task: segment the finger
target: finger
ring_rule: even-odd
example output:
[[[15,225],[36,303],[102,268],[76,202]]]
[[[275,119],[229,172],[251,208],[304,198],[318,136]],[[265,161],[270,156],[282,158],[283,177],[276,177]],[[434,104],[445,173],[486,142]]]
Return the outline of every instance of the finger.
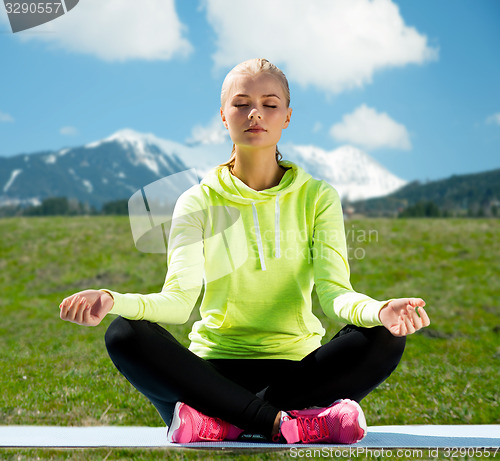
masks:
[[[60,317],[62,320],[66,320],[67,314],[67,306],[62,304],[60,307]]]
[[[61,304],[70,306],[71,304],[78,296],[79,295],[75,293],[65,298]]]
[[[407,314],[409,313],[405,313],[404,315],[403,313],[404,324],[406,328],[406,335],[412,334],[416,331],[414,325],[413,325],[409,315]]]
[[[63,302],[60,307],[60,318],[67,321],[69,320],[68,318],[68,314],[71,304],[71,303],[67,297]]]
[[[399,332],[400,333],[396,336],[404,336],[407,334],[405,322],[403,313],[402,315],[401,313],[398,320]]]
[[[421,298],[409,298],[407,303],[416,308],[418,307],[419,308],[423,307],[426,305],[425,301]]]
[[[70,298],[68,297],[62,300],[64,301],[61,302],[59,307],[62,308],[68,306],[70,302],[69,300]]]
[[[424,327],[426,327],[430,325],[430,320],[427,313],[424,309],[425,308],[419,308],[418,311],[418,313],[421,319],[423,328]]]
[[[79,308],[75,316],[75,322],[79,324],[83,324],[84,320],[84,315],[87,310],[89,310],[89,306],[85,299],[83,299],[79,306]]]
[[[75,312],[76,304],[78,303],[78,299],[76,298],[75,298],[67,305],[66,312],[66,320],[72,322],[73,322],[75,316]]]
[[[405,324],[404,319],[404,318],[401,314],[399,322],[399,332],[398,336],[406,336],[407,333]]]
[[[84,300],[82,297],[78,296],[79,297],[75,298],[75,302],[70,306],[68,313],[68,318],[70,322],[76,323],[76,320],[79,313],[82,308],[82,307]]]
[[[61,305],[61,308],[65,308],[68,310],[72,305],[75,301],[76,297],[75,295],[71,295],[71,296],[64,299]]]
[[[423,326],[423,322],[421,318],[418,314],[416,310],[413,306],[409,306],[408,310],[409,314],[409,317],[412,323],[416,330],[420,330]]]

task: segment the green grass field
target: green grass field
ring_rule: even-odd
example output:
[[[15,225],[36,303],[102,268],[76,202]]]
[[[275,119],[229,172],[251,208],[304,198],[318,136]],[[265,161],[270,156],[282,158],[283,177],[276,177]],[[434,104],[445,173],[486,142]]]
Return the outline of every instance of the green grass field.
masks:
[[[155,292],[161,288],[165,272],[165,255],[145,254],[135,250],[127,217],[9,218],[0,220],[0,304],[1,424],[76,425],[138,425],[161,426],[162,422],[152,405],[129,385],[113,367],[104,348],[103,335],[112,318],[108,318],[97,328],[87,328],[60,321],[58,305],[63,298],[81,289],[106,287],[121,292]],[[455,219],[387,220],[352,220],[346,223],[347,239],[350,248],[352,280],[355,289],[378,299],[407,296],[424,297],[432,323],[430,327],[409,337],[402,363],[389,380],[365,399],[363,405],[369,425],[402,424],[500,424],[499,392],[500,336],[500,221]],[[155,450],[3,450],[0,455],[4,459],[155,459],[167,456],[166,452]],[[169,330],[187,346],[187,334],[196,315],[189,323]],[[315,308],[331,337],[342,324],[325,318],[316,303]],[[196,458],[199,452],[172,451],[167,454],[174,459]],[[258,454],[247,459],[283,459],[283,454]]]

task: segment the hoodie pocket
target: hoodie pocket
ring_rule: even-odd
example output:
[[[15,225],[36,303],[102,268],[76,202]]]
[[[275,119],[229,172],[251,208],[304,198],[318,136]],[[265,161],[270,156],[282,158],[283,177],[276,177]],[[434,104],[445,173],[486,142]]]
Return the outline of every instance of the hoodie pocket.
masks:
[[[253,333],[257,332],[269,336],[281,334],[296,336],[302,336],[308,333],[307,329],[300,313],[300,307],[296,305],[284,304],[276,303],[272,306],[263,303],[243,304],[241,302],[228,302],[224,318],[219,327],[219,331],[227,330],[227,334],[243,335],[247,333]]]

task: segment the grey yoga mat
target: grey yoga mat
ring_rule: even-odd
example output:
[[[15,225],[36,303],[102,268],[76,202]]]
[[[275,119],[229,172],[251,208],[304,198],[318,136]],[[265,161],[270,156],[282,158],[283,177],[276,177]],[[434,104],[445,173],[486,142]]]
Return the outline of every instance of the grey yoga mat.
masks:
[[[44,426],[13,426],[0,426],[0,447],[165,447],[218,448],[222,447],[256,449],[268,448],[273,449],[291,447],[286,445],[258,442],[207,442],[182,445],[169,443],[166,438],[166,427],[98,426],[78,427]],[[500,448],[500,425],[428,425],[410,426],[369,426],[367,436],[356,445],[308,445],[309,447],[402,448],[408,447],[417,448],[449,448],[453,447],[492,448]],[[306,445],[295,445],[302,448]]]

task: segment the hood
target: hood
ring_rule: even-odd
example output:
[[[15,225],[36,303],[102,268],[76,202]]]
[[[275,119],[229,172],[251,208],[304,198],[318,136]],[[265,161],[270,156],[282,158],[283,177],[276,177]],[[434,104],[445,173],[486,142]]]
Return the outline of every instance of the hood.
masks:
[[[278,164],[288,169],[277,186],[261,191],[257,191],[251,188],[238,178],[230,173],[228,167],[217,167],[211,170],[205,178],[201,181],[201,185],[207,186],[228,200],[234,202],[248,205],[273,199],[278,195],[282,196],[299,188],[307,181],[311,179],[311,175],[305,172],[302,168],[291,162],[282,160]]]
[[[293,163],[288,161],[280,161],[279,164],[287,169],[280,182],[277,186],[261,191],[257,191],[249,187],[238,178],[230,173],[227,166],[214,168],[201,182],[201,185],[212,189],[223,197],[229,201],[252,206],[252,211],[255,233],[257,241],[258,255],[262,272],[266,270],[266,262],[264,256],[263,246],[259,221],[259,215],[256,204],[271,200],[275,200],[274,214],[274,228],[275,242],[274,257],[278,259],[281,257],[280,242],[280,197],[298,189],[312,177],[301,168]]]

